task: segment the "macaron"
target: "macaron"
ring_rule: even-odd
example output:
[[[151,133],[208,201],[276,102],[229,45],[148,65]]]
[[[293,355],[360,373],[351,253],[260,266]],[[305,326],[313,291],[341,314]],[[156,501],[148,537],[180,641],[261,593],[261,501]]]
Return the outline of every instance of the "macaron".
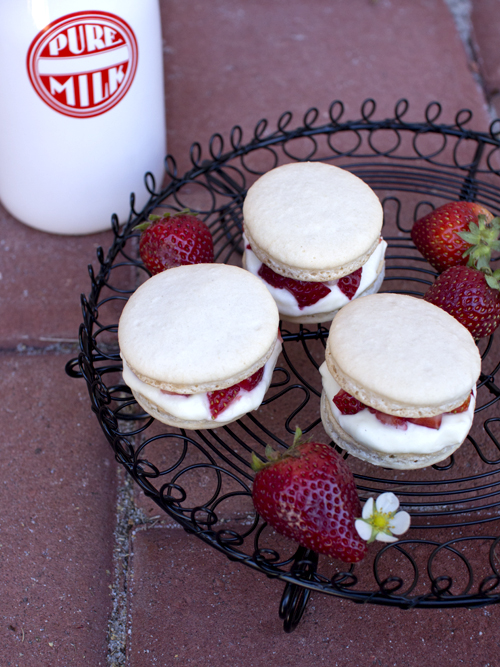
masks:
[[[248,190],[243,205],[244,254],[243,265],[247,270],[261,278],[275,299],[282,319],[300,323],[330,321],[340,308],[359,296],[377,292],[384,278],[384,256],[387,245],[381,236],[383,212],[379,198],[365,182],[345,169],[321,162],[298,162],[283,165],[269,171],[256,180]]]
[[[476,385],[481,369],[481,358],[475,342],[465,327],[443,310],[421,299],[399,294],[381,293],[363,297],[345,305],[332,322],[326,347],[325,361],[320,368],[322,378],[321,417],[325,430],[337,444],[354,456],[378,466],[399,469],[421,468],[443,461],[463,443],[472,425],[475,405]]]
[[[278,310],[273,299],[260,280],[242,268],[223,264],[194,264],[169,269],[150,278],[135,291],[126,304],[119,320],[118,338],[123,366],[123,378],[141,407],[148,413],[165,424],[186,429],[210,429],[228,424],[259,407],[269,387],[281,347]]]

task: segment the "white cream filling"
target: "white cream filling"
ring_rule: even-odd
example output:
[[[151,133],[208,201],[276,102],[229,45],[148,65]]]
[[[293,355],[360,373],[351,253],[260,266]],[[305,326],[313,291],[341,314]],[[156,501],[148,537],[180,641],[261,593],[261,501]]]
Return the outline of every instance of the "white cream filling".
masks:
[[[320,367],[323,386],[335,419],[342,429],[361,445],[388,454],[431,454],[437,452],[446,447],[461,444],[465,439],[471,427],[474,414],[476,389],[473,387],[473,394],[467,411],[455,414],[445,413],[442,417],[442,422],[439,429],[430,428],[408,422],[406,430],[396,428],[390,425],[381,423],[367,408],[354,415],[343,415],[332,401],[341,388],[330,373],[325,362]]]
[[[262,264],[253,251],[247,247],[249,242],[243,237],[245,252],[245,268],[261,279],[277,303],[280,314],[297,317],[303,315],[310,315],[318,313],[327,313],[338,309],[349,303],[350,299],[341,291],[337,284],[338,279],[323,283],[331,289],[330,293],[312,305],[300,308],[294,295],[286,289],[273,287],[259,276],[258,272]],[[357,290],[352,299],[356,298],[376,280],[380,264],[384,256],[387,243],[382,239],[366,263],[362,267],[361,279]]]
[[[179,419],[189,421],[205,421],[212,420],[207,393],[187,394],[166,394],[159,389],[144,382],[137,377],[123,359],[123,379],[132,391],[136,391],[143,395],[160,409]],[[271,382],[274,368],[282,348],[281,342],[278,338],[272,354],[264,366],[263,377],[257,386],[250,391],[240,389],[238,394],[228,407],[212,421],[221,422],[233,421],[258,408],[262,402]]]

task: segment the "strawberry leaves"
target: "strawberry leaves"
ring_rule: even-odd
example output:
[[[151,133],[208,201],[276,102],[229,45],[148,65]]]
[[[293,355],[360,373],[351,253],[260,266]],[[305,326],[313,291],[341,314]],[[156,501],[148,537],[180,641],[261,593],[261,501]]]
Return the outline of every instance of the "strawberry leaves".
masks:
[[[469,225],[469,231],[458,232],[458,236],[471,246],[465,250],[462,256],[464,258],[469,257],[468,265],[481,270],[489,268],[489,264],[493,251],[500,251],[500,241],[498,238],[500,234],[500,217],[496,217],[488,221],[487,215],[479,215],[477,224],[472,221]]]
[[[472,336],[477,339],[492,334],[500,324],[500,269],[492,270],[490,266],[493,252],[500,252],[500,217],[495,217],[481,205],[473,202],[458,201],[446,203],[415,222],[411,234],[412,240],[419,251],[440,274],[425,296],[425,300],[445,310],[469,330]]]
[[[469,254],[473,246],[479,246],[477,252],[477,259],[482,255],[487,255],[488,244],[495,242],[498,236],[497,222],[493,222],[493,214],[481,205],[473,202],[456,201],[447,203],[437,208],[415,222],[411,232],[411,237],[417,249],[438,272],[442,272],[452,266],[467,264]],[[466,238],[462,238],[463,233],[473,235]]]

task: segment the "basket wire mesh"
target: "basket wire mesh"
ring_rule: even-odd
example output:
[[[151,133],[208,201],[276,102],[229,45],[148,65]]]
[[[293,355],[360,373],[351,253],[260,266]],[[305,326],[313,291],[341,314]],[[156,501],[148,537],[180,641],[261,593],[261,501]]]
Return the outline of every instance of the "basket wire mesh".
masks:
[[[135,288],[150,276],[138,257],[138,232],[133,229],[151,214],[191,208],[208,224],[214,240],[216,261],[242,265],[242,204],[248,187],[265,171],[290,161],[322,161],[349,169],[378,193],[384,207],[384,237],[388,243],[383,290],[422,297],[437,275],[410,242],[412,222],[448,200],[478,201],[498,216],[500,212],[500,121],[493,122],[488,133],[467,129],[473,115],[467,109],[457,112],[453,125],[438,124],[441,108],[437,101],[428,105],[423,122],[405,122],[409,107],[406,99],[397,102],[392,119],[374,120],[376,102],[365,100],[358,120],[344,120],[342,102],[331,103],[328,122],[320,125],[320,111],[310,108],[296,128],[290,111],[281,115],[274,130],[262,119],[247,142],[239,125],[231,129],[228,149],[221,134],[212,136],[206,158],[197,142],[190,148],[191,170],[179,176],[173,156],[165,157],[166,184],[157,190],[151,173],[144,178],[151,196],[143,210],[136,211],[132,194],[130,219],[123,225],[113,216],[114,241],[106,255],[98,248],[98,269],[89,268],[91,286],[89,296],[82,295],[81,353],[66,368],[68,375],[85,378],[92,408],[118,460],[148,497],[187,530],[227,556],[286,584],[279,610],[286,632],[296,628],[312,590],[356,601],[410,608],[425,607],[479,606],[499,602],[500,415],[497,377],[500,366],[500,343],[493,337],[478,342],[483,362],[473,429],[460,449],[444,462],[416,471],[384,470],[343,454],[354,473],[361,500],[388,490],[397,493],[402,507],[412,515],[412,526],[406,537],[393,544],[370,547],[369,554],[360,564],[350,566],[316,554],[278,536],[256,515],[251,502],[251,452],[262,458],[266,443],[283,449],[291,444],[296,425],[325,442],[319,414],[321,387],[318,369],[323,360],[329,324],[293,325],[282,321],[283,352],[274,373],[273,382],[260,409],[230,425],[215,430],[187,431],[161,425],[140,409],[122,378],[116,326],[122,307]]]

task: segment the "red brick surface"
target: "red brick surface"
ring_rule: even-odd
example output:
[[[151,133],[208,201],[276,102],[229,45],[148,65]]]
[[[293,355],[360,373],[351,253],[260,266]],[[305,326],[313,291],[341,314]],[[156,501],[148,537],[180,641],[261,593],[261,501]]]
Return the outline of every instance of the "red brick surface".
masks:
[[[479,71],[483,78],[487,95],[494,106],[497,116],[500,116],[500,53],[498,47],[498,36],[500,32],[500,0],[473,0],[472,5],[472,11],[471,15],[474,41],[479,63]]]
[[[168,147],[177,160],[181,172],[190,166],[186,155],[193,140],[205,147],[211,133],[220,132],[227,138],[231,125],[241,124],[248,140],[258,119],[268,118],[272,127],[283,110],[293,110],[297,126],[308,106],[317,106],[325,119],[330,102],[340,98],[346,105],[346,118],[359,117],[360,103],[369,96],[377,100],[379,117],[391,114],[396,101],[405,96],[411,102],[410,118],[421,120],[426,104],[437,99],[443,104],[442,122],[451,122],[457,110],[467,106],[475,112],[474,129],[487,129],[489,122],[483,98],[473,78],[451,16],[444,2],[374,2],[359,0],[348,3],[263,1],[210,3],[173,1],[162,3],[166,64]],[[277,613],[282,586],[235,563],[174,528],[138,531],[132,541],[133,557],[130,598],[128,656],[131,667],[155,664],[215,665],[221,662],[233,665],[293,664],[370,665],[421,665],[423,654],[430,663],[493,665],[498,645],[491,635],[497,610],[404,612],[314,596],[301,625],[292,636],[284,635]],[[159,510],[147,500],[137,501],[153,515]],[[200,498],[209,484],[200,475]]]
[[[446,611],[398,611],[313,595],[303,620],[293,635],[284,635],[277,613],[282,585],[229,560],[173,525],[139,530],[130,536],[131,567],[126,581],[126,553],[119,578],[113,578],[112,555],[115,517],[115,463],[91,410],[84,381],[65,378],[60,342],[77,338],[80,315],[79,295],[89,290],[88,263],[96,264],[96,246],[109,247],[111,233],[82,237],[60,237],[37,232],[17,222],[0,209],[0,390],[3,401],[0,488],[0,666],[41,667],[106,664],[111,581],[125,584],[114,592],[125,597],[128,582],[128,632],[115,641],[127,647],[128,667],[184,665],[280,666],[324,664],[346,667],[436,664],[488,667],[498,664],[498,608]],[[486,130],[490,122],[483,93],[474,78],[445,0],[309,0],[160,0],[164,41],[168,147],[183,173],[189,167],[188,150],[193,141],[200,141],[206,158],[208,138],[216,131],[227,137],[233,124],[242,125],[246,141],[262,116],[274,127],[280,114],[290,109],[298,126],[306,109],[315,105],[326,122],[329,103],[338,98],[346,105],[345,119],[359,118],[361,101],[371,96],[377,103],[376,118],[392,115],[395,102],[405,96],[411,103],[408,119],[422,120],[426,104],[437,99],[443,106],[442,122],[452,122],[456,112],[466,106],[474,111],[473,129]],[[474,28],[490,93],[497,87],[497,0],[473,0]],[[198,471],[191,480],[192,496],[201,499],[212,482]],[[120,506],[123,534],[142,518]],[[137,505],[151,516],[160,512],[136,490]],[[121,287],[130,287],[134,277],[126,270],[120,275]],[[237,519],[244,517],[246,508],[242,502]]]
[[[111,603],[109,586],[111,582],[116,470],[111,450],[89,409],[85,383],[67,378],[64,372],[65,355],[24,356],[4,354],[0,358],[0,394],[2,398],[2,464],[0,470],[0,666],[57,667],[106,664],[107,643],[106,636]]]
[[[180,529],[137,530],[133,548],[128,656],[130,667],[165,665],[215,667],[223,663],[235,667],[261,667],[270,663],[282,667],[325,665],[332,667],[420,667],[424,664],[454,667],[461,665],[492,667],[498,663],[498,641],[495,630],[500,618],[500,608],[493,607],[470,610],[403,610],[365,605],[313,593],[301,622],[292,634],[285,634],[277,612],[284,584],[253,572],[246,566],[228,561],[225,557]]]
[[[470,73],[464,49],[444,0],[355,0],[332,3],[328,0],[316,0],[306,3],[301,0],[257,0],[230,2],[219,0],[209,3],[198,0],[166,0],[161,3],[165,49],[168,149],[176,158],[182,170],[187,166],[187,151],[194,140],[205,146],[213,132],[220,132],[227,138],[230,128],[237,123],[243,127],[248,139],[260,118],[268,118],[273,128],[280,114],[287,110],[293,111],[298,126],[305,111],[312,106],[318,107],[325,119],[330,103],[338,99],[345,103],[347,118],[359,118],[362,100],[372,97],[377,103],[379,117],[391,116],[397,99],[407,98],[411,104],[410,118],[421,120],[426,104],[437,99],[443,106],[443,122],[450,122],[459,109],[466,107],[475,111],[475,129],[485,129],[489,124],[482,96]]]
[[[81,320],[80,294],[90,292],[90,282],[87,268],[90,263],[97,268],[96,250],[101,245],[106,252],[112,240],[112,233],[108,232],[81,237],[67,237],[44,233],[26,226],[16,221],[0,205],[0,347],[4,349],[15,349],[17,345],[44,347],[67,341],[76,341]],[[122,275],[121,279],[126,286],[126,277]]]

